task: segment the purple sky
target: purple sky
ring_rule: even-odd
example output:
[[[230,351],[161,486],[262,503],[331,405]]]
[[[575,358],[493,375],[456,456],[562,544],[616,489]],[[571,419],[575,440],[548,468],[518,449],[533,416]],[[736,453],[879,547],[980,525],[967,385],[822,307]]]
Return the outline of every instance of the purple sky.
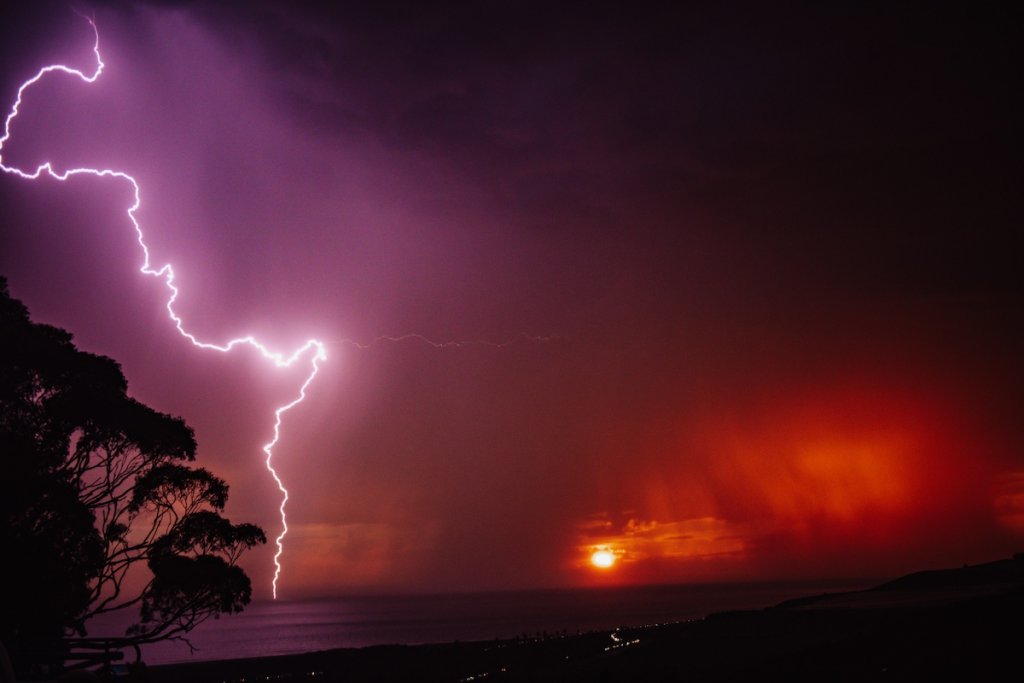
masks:
[[[276,463],[292,495],[280,595],[789,577],[883,575],[932,565],[981,561],[1020,550],[1024,528],[1024,488],[1019,231],[1019,22],[992,14],[820,9],[623,7],[582,13],[526,3],[373,4],[374,9],[325,11],[282,3],[157,3],[95,5],[106,71],[93,86],[57,76],[31,90],[3,156],[5,164],[108,167],[129,171],[142,185],[141,221],[156,264],[173,263],[182,291],[177,308],[196,335],[215,342],[250,333],[283,350],[314,336],[327,341],[329,357],[305,404],[287,416]],[[0,271],[37,319],[72,330],[81,348],[120,360],[136,398],[188,420],[200,441],[199,462],[231,482],[228,516],[278,531],[276,488],[261,463],[274,407],[290,399],[305,368],[277,372],[245,350],[226,357],[193,349],[169,325],[162,284],[137,272],[142,258],[127,219],[128,185],[113,180],[26,181],[0,176]],[[91,70],[89,26],[60,3],[4,9],[0,94],[7,109],[20,82],[51,61]],[[438,349],[413,339],[358,349],[345,342],[416,333],[437,341],[511,342]],[[245,561],[260,598],[269,596],[272,550],[268,545]],[[620,559],[610,571],[591,568],[587,556],[605,545]]]

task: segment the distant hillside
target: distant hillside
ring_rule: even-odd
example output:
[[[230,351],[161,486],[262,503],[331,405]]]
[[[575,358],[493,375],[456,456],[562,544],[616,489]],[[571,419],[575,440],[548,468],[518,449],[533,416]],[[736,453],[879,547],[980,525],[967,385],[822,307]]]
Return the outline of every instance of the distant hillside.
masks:
[[[851,609],[876,609],[948,604],[981,598],[1020,593],[1024,593],[1024,553],[1018,553],[1013,558],[960,568],[920,571],[889,581],[867,590],[802,597],[783,602],[770,609],[792,610]]]
[[[916,572],[882,584],[870,590],[877,591],[908,590],[929,590],[934,589],[1024,583],[1024,553],[1019,553],[1012,559],[1002,560],[954,569],[932,570]]]

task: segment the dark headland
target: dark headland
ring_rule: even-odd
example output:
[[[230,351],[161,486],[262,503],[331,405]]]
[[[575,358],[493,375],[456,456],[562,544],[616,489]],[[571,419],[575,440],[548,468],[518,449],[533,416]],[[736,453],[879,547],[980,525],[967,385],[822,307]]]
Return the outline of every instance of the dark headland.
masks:
[[[298,655],[150,667],[147,679],[160,682],[305,681],[387,682],[396,681],[718,681],[747,680],[872,681],[1016,680],[1021,670],[1021,637],[1024,633],[1024,553],[1015,558],[954,569],[918,572],[863,591],[807,596],[764,609],[713,614],[701,620],[552,638],[334,650]]]

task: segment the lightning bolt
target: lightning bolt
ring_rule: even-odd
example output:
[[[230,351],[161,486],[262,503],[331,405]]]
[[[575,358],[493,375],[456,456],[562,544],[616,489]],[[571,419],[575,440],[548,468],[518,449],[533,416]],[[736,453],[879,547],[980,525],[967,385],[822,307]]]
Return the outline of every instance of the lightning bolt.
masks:
[[[506,348],[520,342],[545,343],[563,340],[563,336],[555,335],[538,336],[522,333],[512,338],[502,342],[496,342],[485,340],[435,341],[419,333],[409,333],[397,336],[385,335],[376,337],[368,342],[361,342],[348,338],[336,340],[338,344],[349,345],[360,350],[368,350],[385,343],[401,343],[411,341],[420,343],[438,349],[477,347],[483,346],[498,349]]]
[[[87,84],[92,84],[101,76],[105,65],[101,57],[99,31],[94,19],[80,14],[89,23],[94,35],[93,52],[97,68],[90,74],[62,64],[46,65],[18,88],[15,101],[4,122],[3,134],[0,138],[0,171],[27,180],[37,180],[44,175],[62,182],[79,175],[123,180],[131,187],[133,200],[126,212],[136,234],[136,239],[143,256],[140,272],[163,281],[169,294],[165,306],[168,316],[181,336],[197,348],[227,353],[240,346],[252,347],[277,368],[289,367],[308,357],[309,371],[292,401],[275,408],[274,414],[273,438],[263,446],[266,468],[275,482],[282,496],[279,508],[281,531],[275,540],[277,549],[273,559],[275,570],[272,582],[272,596],[277,599],[277,586],[282,570],[280,559],[284,551],[283,541],[288,532],[286,509],[289,493],[273,465],[274,449],[279,442],[284,415],[306,399],[307,391],[318,374],[321,362],[327,360],[326,343],[311,338],[290,353],[273,351],[250,335],[233,339],[221,344],[203,341],[187,330],[183,320],[173,308],[180,291],[175,282],[175,272],[170,263],[154,268],[141,225],[135,214],[141,206],[141,189],[136,179],[125,171],[93,168],[73,168],[58,172],[50,161],[42,164],[31,172],[3,163],[3,148],[10,139],[12,125],[19,114],[25,94],[32,86],[51,73],[61,73],[75,77]],[[395,336],[380,336],[363,343],[348,338],[335,340],[336,344],[367,350],[385,343],[417,342],[438,349],[461,348],[480,346],[502,349],[518,342],[547,342],[563,339],[557,336],[535,336],[523,334],[503,342],[480,340],[439,342],[417,333]]]
[[[272,583],[273,598],[277,599],[277,585],[282,569],[280,559],[284,550],[283,541],[288,532],[287,518],[285,509],[289,494],[273,465],[273,450],[280,440],[283,415],[305,400],[308,389],[319,371],[320,363],[327,358],[325,344],[317,339],[310,339],[290,353],[273,351],[252,336],[239,337],[222,344],[203,342],[186,329],[183,321],[173,308],[179,294],[173,267],[169,264],[154,268],[136,212],[141,206],[140,186],[134,177],[124,171],[92,168],[76,168],[59,171],[49,162],[41,164],[32,172],[4,164],[2,154],[4,146],[10,138],[12,125],[19,113],[25,93],[35,84],[51,73],[61,73],[78,78],[88,84],[94,83],[101,75],[105,66],[100,53],[99,31],[93,18],[82,15],[91,27],[95,37],[93,49],[97,66],[92,74],[61,64],[46,65],[18,88],[16,100],[5,120],[3,135],[0,139],[0,171],[27,180],[36,180],[45,175],[62,182],[79,175],[101,178],[114,178],[127,182],[132,189],[133,201],[127,210],[127,215],[135,231],[143,256],[140,272],[148,276],[162,279],[169,293],[165,308],[177,331],[193,345],[202,349],[227,353],[240,346],[252,347],[278,368],[288,367],[308,356],[310,369],[293,400],[276,408],[272,439],[263,446],[266,467],[283,496],[279,508],[282,530],[275,540],[277,548],[274,558],[275,571]]]

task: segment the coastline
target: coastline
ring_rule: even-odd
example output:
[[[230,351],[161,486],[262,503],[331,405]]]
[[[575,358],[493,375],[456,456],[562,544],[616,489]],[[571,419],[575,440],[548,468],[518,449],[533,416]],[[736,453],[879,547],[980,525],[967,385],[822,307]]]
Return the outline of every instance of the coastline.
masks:
[[[148,669],[148,680],[198,683],[263,680],[370,681],[577,681],[684,680],[717,681],[762,677],[802,680],[935,680],[990,677],[1019,668],[1017,631],[1024,613],[1024,556],[957,569],[915,573],[867,590],[806,596],[763,609],[715,613],[693,621],[561,636],[424,645],[385,645],[269,657],[154,666]]]
[[[840,580],[733,582],[627,586],[528,589],[463,593],[345,596],[255,602],[242,613],[206,622],[188,636],[196,649],[192,651],[183,643],[160,643],[142,648],[143,660],[151,666],[228,659],[241,659],[393,644],[409,645],[500,640],[512,640],[530,635],[605,632],[610,629],[700,619],[713,612],[762,608],[800,596],[867,588],[881,581],[862,578]],[[103,634],[121,635],[129,623],[109,625]],[[100,629],[90,627],[90,635],[100,634]]]

